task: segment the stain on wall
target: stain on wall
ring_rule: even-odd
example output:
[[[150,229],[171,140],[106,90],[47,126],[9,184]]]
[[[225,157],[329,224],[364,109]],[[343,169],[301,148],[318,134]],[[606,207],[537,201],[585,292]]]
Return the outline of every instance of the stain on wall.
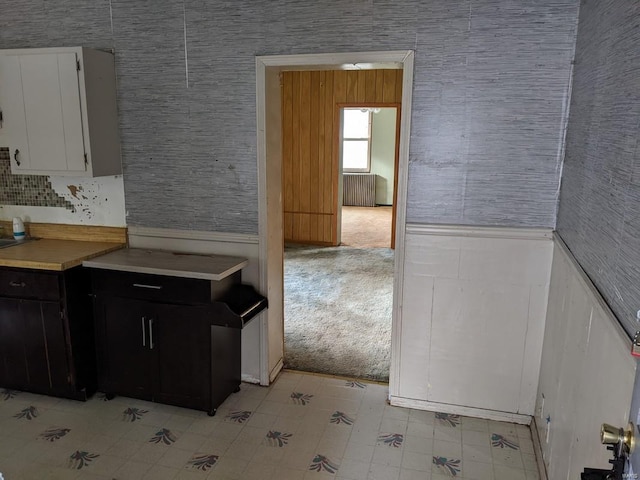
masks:
[[[40,206],[47,207],[62,207],[75,212],[75,206],[63,197],[57,194],[52,187],[49,177],[40,175],[12,175],[10,164],[10,153],[8,148],[0,148],[0,205]]]

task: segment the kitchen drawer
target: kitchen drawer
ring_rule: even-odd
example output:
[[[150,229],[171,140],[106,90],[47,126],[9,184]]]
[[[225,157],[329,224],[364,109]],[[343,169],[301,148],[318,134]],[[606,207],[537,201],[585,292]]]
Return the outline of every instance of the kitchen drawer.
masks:
[[[4,268],[0,270],[0,296],[23,298],[30,298],[42,300],[60,300],[61,294],[58,275],[28,270]]]
[[[93,290],[96,294],[107,293],[111,295],[123,297],[157,301],[168,303],[188,304],[211,303],[211,282],[207,280],[125,272],[106,270],[92,269]]]

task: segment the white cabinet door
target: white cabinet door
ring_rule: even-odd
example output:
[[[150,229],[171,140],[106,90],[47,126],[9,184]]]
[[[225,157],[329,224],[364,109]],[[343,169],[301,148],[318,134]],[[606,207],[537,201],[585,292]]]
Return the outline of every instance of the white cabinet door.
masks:
[[[3,116],[7,127],[8,142],[12,158],[12,172],[23,173],[45,171],[54,173],[81,172],[86,171],[85,154],[76,53],[9,55],[0,57],[0,78],[8,83],[1,82]]]
[[[18,164],[22,165],[25,160],[28,165],[29,154],[26,123],[22,90],[22,84],[20,68],[20,60],[18,56],[0,56],[0,110],[2,117],[0,124],[0,147],[8,147],[10,151],[12,168]]]
[[[24,169],[67,172],[85,170],[83,134],[78,83],[77,60],[75,53],[20,55],[20,65],[30,160],[27,167],[23,162]]]

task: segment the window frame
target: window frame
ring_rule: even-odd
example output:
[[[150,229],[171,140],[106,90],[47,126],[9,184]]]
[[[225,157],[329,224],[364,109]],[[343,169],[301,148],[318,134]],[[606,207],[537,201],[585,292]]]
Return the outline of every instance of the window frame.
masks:
[[[371,173],[371,139],[372,129],[373,111],[366,107],[342,107],[342,111],[340,127],[340,138],[341,146],[340,150],[342,159],[343,160],[342,169],[343,173]],[[368,122],[367,137],[344,137],[344,112],[347,110],[361,110],[366,109],[368,110]],[[366,154],[367,164],[366,168],[346,168],[344,165],[344,148],[345,142],[354,142],[356,141],[360,142],[367,141],[367,156]]]

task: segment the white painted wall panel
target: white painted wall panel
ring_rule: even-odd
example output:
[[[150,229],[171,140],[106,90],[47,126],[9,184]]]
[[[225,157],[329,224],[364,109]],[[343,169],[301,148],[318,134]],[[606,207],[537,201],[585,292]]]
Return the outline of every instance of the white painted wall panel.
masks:
[[[419,264],[408,264],[405,268],[405,282],[403,292],[403,304],[410,305],[410,310],[407,311],[413,321],[404,323],[401,328],[401,346],[399,354],[402,381],[400,385],[400,395],[407,398],[418,399],[425,399],[428,393],[428,367],[430,351],[430,334],[434,278],[423,274]]]
[[[421,408],[527,422],[528,416],[533,414],[537,389],[553,246],[547,231],[508,229],[471,229],[462,227],[410,226],[407,232],[405,248],[405,273],[402,306],[399,379],[397,392],[391,391],[392,403]]]
[[[604,422],[624,427],[628,418],[635,375],[636,363],[629,353],[630,341],[602,298],[576,264],[560,240],[556,240],[553,263],[536,409],[536,421],[549,480],[577,478],[584,467],[609,468],[610,453],[599,443],[600,425]]]

